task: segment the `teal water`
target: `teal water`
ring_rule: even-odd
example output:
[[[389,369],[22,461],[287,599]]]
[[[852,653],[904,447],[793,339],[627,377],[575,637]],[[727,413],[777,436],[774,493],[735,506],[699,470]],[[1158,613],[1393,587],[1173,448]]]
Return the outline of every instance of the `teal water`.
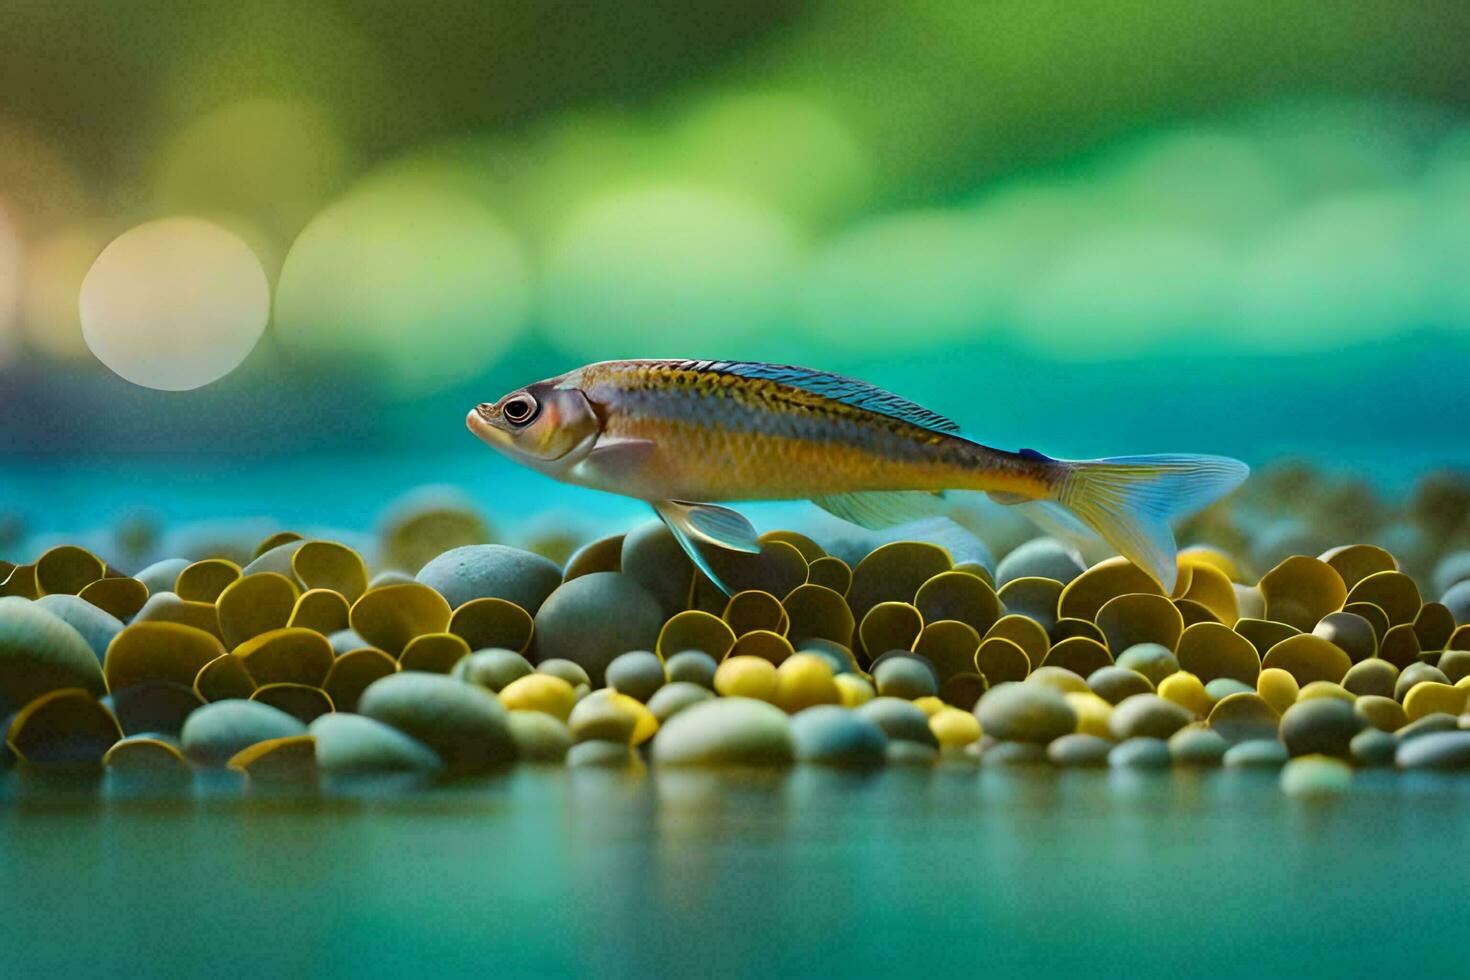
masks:
[[[369,800],[246,796],[227,784],[185,799],[123,793],[117,785],[62,791],[11,775],[0,783],[0,975],[559,976],[869,975],[873,974],[1179,977],[1450,975],[1464,970],[1470,927],[1463,843],[1470,826],[1470,779],[1362,773],[1349,796],[1326,803],[1286,799],[1270,773],[885,771],[866,777],[802,770],[770,775],[661,772],[653,775],[523,768],[506,777],[409,796]]]

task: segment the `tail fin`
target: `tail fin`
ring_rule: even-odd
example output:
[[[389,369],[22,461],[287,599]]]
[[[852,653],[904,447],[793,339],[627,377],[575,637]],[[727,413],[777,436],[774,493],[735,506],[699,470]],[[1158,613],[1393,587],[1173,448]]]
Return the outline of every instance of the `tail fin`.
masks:
[[[1059,483],[1055,500],[1122,554],[1160,582],[1168,593],[1173,590],[1177,574],[1177,550],[1169,520],[1208,506],[1242,484],[1250,470],[1243,462],[1223,457],[1184,454],[1118,457],[1084,461],[1057,461],[1069,470]]]

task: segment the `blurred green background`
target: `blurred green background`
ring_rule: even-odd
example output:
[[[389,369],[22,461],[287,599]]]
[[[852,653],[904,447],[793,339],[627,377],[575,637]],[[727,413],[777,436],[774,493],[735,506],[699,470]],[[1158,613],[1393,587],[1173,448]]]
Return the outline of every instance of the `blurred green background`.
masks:
[[[1470,343],[1470,6],[1285,0],[1210,3],[880,2],[403,3],[242,0],[233,4],[58,2],[0,4],[0,508],[39,526],[85,524],[145,503],[175,517],[248,512],[352,523],[413,483],[441,479],[497,502],[545,503],[548,491],[471,441],[461,422],[470,405],[590,360],[634,355],[787,360],[864,376],[956,417],[981,441],[1076,456],[1171,450],[1226,452],[1258,465],[1290,454],[1398,487],[1430,468],[1468,463],[1463,404]],[[96,360],[84,339],[77,297],[98,254],[130,227],[178,215],[201,218],[244,244],[269,287],[269,326],[237,371],[199,390],[167,393],[126,383]],[[203,340],[231,316],[202,251],[177,285],[140,293],[131,323],[182,322]],[[143,328],[124,338],[145,358],[175,342]]]

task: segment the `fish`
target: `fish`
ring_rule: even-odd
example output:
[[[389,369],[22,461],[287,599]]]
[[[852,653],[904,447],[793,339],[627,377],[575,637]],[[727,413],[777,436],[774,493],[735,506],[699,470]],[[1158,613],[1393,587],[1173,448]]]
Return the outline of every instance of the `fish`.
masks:
[[[1032,449],[1000,450],[972,440],[949,418],[872,384],[817,369],[749,361],[638,359],[597,362],[521,388],[471,409],[466,423],[473,434],[511,460],[563,482],[649,502],[697,566],[728,594],[704,553],[710,547],[755,554],[761,546],[751,522],[724,502],[804,499],[850,523],[875,531],[934,516],[956,517],[962,495],[979,493],[1021,512],[1044,530],[1072,541],[1100,538],[1172,593],[1177,577],[1177,547],[1170,521],[1203,508],[1237,488],[1250,473],[1246,464],[1228,457],[1190,454],[1133,455],[1086,460],[1055,459]]]

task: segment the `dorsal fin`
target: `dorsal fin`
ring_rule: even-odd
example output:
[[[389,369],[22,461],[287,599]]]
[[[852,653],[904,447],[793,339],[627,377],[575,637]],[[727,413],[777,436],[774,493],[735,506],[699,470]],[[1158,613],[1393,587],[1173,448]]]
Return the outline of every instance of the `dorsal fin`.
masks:
[[[688,361],[680,365],[690,370],[705,371],[773,382],[791,386],[839,402],[905,422],[932,431],[952,435],[960,434],[960,426],[949,418],[869,383],[831,373],[796,366],[734,361]]]

